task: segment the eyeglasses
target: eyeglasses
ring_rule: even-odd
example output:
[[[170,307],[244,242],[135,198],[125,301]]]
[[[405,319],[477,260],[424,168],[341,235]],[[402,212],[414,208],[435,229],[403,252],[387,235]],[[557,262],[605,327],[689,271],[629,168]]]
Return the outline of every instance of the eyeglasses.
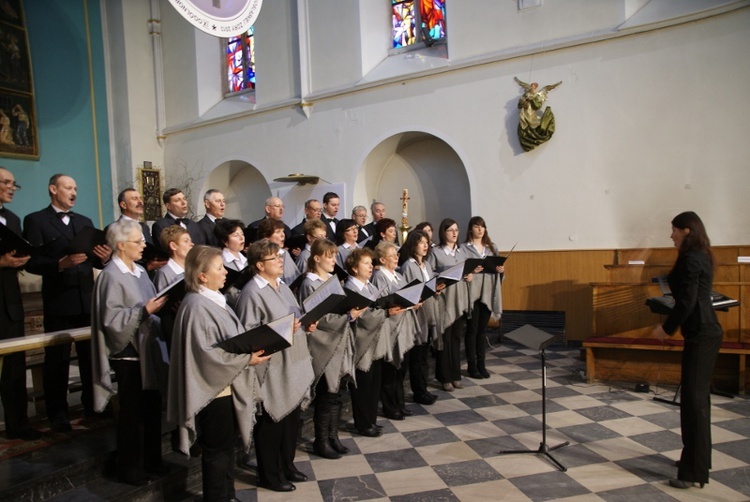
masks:
[[[138,245],[146,243],[144,239],[139,239],[137,240],[127,240],[122,242],[131,243],[138,244]]]
[[[261,261],[265,262],[266,261],[271,261],[278,260],[282,259],[282,256],[278,254],[276,254],[262,259]]]
[[[20,185],[16,184],[14,180],[2,180],[0,183],[1,184],[5,185],[7,188],[11,188],[17,191],[21,190],[22,187]]]

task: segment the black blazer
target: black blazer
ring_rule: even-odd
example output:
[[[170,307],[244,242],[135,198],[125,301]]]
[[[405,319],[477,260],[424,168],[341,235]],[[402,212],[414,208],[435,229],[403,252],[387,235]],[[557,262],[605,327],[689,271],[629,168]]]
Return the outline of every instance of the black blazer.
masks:
[[[308,219],[304,218],[303,219],[299,224],[294,227],[291,228],[291,236],[295,236],[304,235],[304,226]]]
[[[70,222],[65,226],[51,205],[41,210],[27,215],[24,219],[24,236],[33,246],[44,246],[33,253],[26,266],[28,272],[42,276],[42,288],[43,310],[45,316],[70,316],[90,313],[92,291],[94,282],[92,261],[88,260],[74,267],[59,271],[59,260],[64,256],[63,251],[77,232],[88,226],[95,227],[89,218],[78,213],[70,212]],[[100,268],[102,264],[98,263],[96,267]]]
[[[209,216],[205,215],[202,219],[197,222],[198,227],[202,236],[204,244],[214,247],[222,247],[214,233],[215,222],[211,220]]]
[[[326,225],[326,238],[332,242],[336,243],[336,235],[334,230],[331,225],[331,221],[335,222],[337,225],[339,221],[338,218],[330,218],[326,215],[322,213],[321,219]]]
[[[168,212],[165,217],[155,221],[152,226],[152,232],[153,244],[163,250],[159,237],[161,233],[166,227],[180,224]],[[196,222],[186,217],[184,221],[192,240],[195,245],[204,244],[206,243],[204,239],[203,234]]]
[[[18,274],[19,270],[11,267],[2,267],[0,270],[0,339],[4,339],[23,336],[24,332],[23,322],[24,320],[24,312],[22,302],[22,298],[18,278]],[[6,220],[6,226],[11,230],[21,235],[21,223],[19,217],[6,208],[3,215]]]
[[[358,227],[358,234],[357,241],[358,243],[363,241],[369,238],[373,235],[373,230],[367,225],[366,225],[362,227]]]
[[[713,279],[713,271],[710,258],[706,253],[695,250],[681,253],[668,277],[668,282],[675,300],[674,308],[663,325],[665,332],[672,335],[678,327],[682,327],[682,335],[686,338],[697,335],[700,330],[720,328],[711,300],[711,294]]]

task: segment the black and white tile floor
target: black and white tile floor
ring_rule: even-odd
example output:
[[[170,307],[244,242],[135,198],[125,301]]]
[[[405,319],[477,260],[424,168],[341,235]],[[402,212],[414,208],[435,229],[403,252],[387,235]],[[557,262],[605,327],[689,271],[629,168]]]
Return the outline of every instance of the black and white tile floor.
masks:
[[[385,434],[375,439],[342,432],[340,437],[352,451],[339,460],[323,460],[301,447],[296,458],[297,467],[311,479],[298,484],[294,493],[276,493],[256,488],[251,472],[237,471],[237,497],[244,501],[302,500],[315,501],[391,500],[396,501],[535,501],[558,500],[593,501],[750,500],[750,401],[745,397],[712,397],[713,468],[710,483],[702,489],[675,490],[666,482],[677,474],[674,465],[681,448],[678,407],[653,401],[653,394],[631,392],[632,385],[585,384],[579,373],[584,367],[577,349],[554,347],[547,349],[547,444],[552,447],[568,440],[571,444],[552,453],[568,470],[563,473],[545,457],[537,454],[499,454],[505,450],[538,450],[542,439],[541,363],[538,353],[510,342],[495,348],[486,356],[491,379],[475,380],[464,378],[465,388],[450,393],[431,389],[440,398],[433,406],[407,405],[415,414],[402,422],[379,418]],[[671,398],[675,388],[658,388],[662,397]]]

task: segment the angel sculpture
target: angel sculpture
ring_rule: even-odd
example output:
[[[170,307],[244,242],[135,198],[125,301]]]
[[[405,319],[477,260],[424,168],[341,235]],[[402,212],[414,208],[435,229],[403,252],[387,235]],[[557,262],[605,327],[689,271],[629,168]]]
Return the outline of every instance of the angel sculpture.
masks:
[[[514,77],[515,81],[525,90],[518,102],[519,116],[518,137],[524,151],[530,151],[550,139],[555,131],[555,125],[554,116],[549,105],[540,116],[539,111],[546,100],[548,92],[559,86],[563,81],[545,86],[540,90],[537,82],[529,84]]]

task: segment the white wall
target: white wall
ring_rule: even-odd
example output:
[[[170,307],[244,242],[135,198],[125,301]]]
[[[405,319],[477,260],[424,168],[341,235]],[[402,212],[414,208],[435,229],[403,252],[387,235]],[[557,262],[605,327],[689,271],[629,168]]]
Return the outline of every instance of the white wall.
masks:
[[[304,172],[347,187],[345,213],[355,204],[369,205],[373,192],[380,198],[382,186],[360,188],[357,176],[371,153],[384,140],[412,130],[439,138],[465,166],[471,197],[471,213],[484,216],[497,243],[505,250],[518,241],[518,249],[581,249],[669,245],[669,220],[679,211],[691,209],[702,215],[715,244],[750,244],[750,203],[747,196],[749,149],[743,118],[750,115],[750,100],[742,85],[750,79],[750,9],[744,9],[669,28],[471,66],[458,60],[455,70],[414,79],[386,83],[353,93],[340,93],[315,101],[310,119],[296,105],[270,109],[226,121],[171,130],[165,149],[165,165],[196,165],[207,171],[234,158],[253,165],[267,181],[292,172]],[[558,129],[551,141],[528,154],[522,151],[516,137],[518,88],[512,77],[545,85],[562,80],[563,84],[551,93],[548,103],[554,109]],[[579,16],[591,15],[595,19],[573,25],[581,31],[624,20],[629,2],[609,2],[607,7],[594,7],[601,2],[575,2]],[[545,18],[527,26],[526,30],[542,29],[561,15],[561,2],[548,0],[533,14]],[[524,16],[497,18],[496,31],[513,29]],[[483,52],[495,52],[502,43],[486,40]],[[499,10],[517,2],[494,2]],[[389,216],[398,216],[398,207],[389,207]],[[452,10],[472,4],[452,2]],[[455,216],[446,202],[444,216]],[[442,177],[434,183],[455,183]],[[330,58],[336,60],[336,48],[332,46]],[[461,17],[451,10],[454,23]],[[173,73],[168,78],[184,77]]]

